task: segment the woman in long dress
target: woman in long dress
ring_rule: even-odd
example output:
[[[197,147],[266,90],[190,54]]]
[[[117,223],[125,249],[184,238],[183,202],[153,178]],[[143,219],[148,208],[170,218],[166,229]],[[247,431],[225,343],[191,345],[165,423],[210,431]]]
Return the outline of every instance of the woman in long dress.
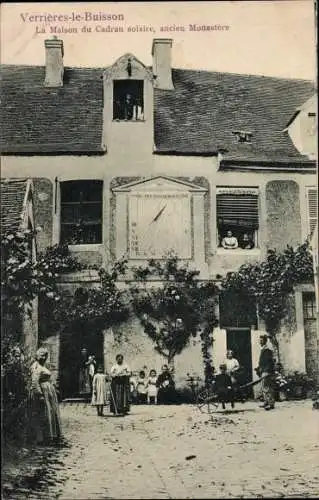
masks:
[[[158,376],[156,384],[158,389],[158,400],[159,404],[172,404],[175,399],[175,384],[169,369],[167,365],[163,365],[162,371]]]
[[[113,413],[118,416],[128,414],[130,407],[129,400],[130,402],[130,381],[131,371],[127,364],[124,361],[123,355],[119,354],[116,357],[116,363],[111,367],[110,374],[112,378],[111,385],[110,410]]]
[[[51,380],[51,371],[45,366],[48,356],[48,350],[44,348],[39,348],[35,356],[36,360],[31,367],[31,392],[30,396],[31,402],[31,413],[30,417],[31,433],[30,437],[38,443],[44,444],[58,442],[62,436],[61,427],[61,421],[58,400],[55,388]]]

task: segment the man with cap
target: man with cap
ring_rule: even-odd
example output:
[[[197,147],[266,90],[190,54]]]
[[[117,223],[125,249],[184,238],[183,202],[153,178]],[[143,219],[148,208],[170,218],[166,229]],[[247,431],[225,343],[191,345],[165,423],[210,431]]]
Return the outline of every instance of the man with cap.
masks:
[[[262,378],[261,384],[262,384],[263,405],[265,410],[269,410],[274,409],[275,405],[274,390],[274,358],[272,349],[268,345],[268,335],[260,335],[260,344],[261,348],[258,367],[256,370],[257,375]]]

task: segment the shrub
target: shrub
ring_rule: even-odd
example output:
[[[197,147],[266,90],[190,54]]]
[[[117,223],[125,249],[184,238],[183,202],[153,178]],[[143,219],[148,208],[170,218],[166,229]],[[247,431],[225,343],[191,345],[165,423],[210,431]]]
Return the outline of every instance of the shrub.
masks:
[[[210,349],[213,340],[212,335],[213,328],[217,325],[217,319],[215,315],[215,307],[217,299],[217,289],[213,282],[200,282],[199,277],[200,271],[191,269],[186,265],[180,264],[176,255],[168,254],[165,261],[161,262],[150,259],[147,265],[134,270],[134,277],[139,284],[131,286],[132,305],[134,312],[139,319],[144,331],[154,343],[154,349],[166,359],[172,369],[175,356],[181,353],[189,344],[191,337],[196,337],[200,333],[205,371],[208,371],[212,363]],[[148,278],[154,278],[162,282],[162,286],[148,286]]]
[[[306,399],[309,395],[315,388],[316,384],[313,378],[304,373],[298,371],[294,371],[286,376],[286,384],[283,389],[286,394],[287,399]]]
[[[7,337],[3,337],[1,342],[2,346],[1,374],[2,392],[2,424],[3,436],[6,442],[13,442],[17,441],[20,443],[26,437],[25,433],[28,416],[27,413],[30,384],[31,379],[30,374],[31,359],[22,349],[20,344],[13,341]]]
[[[305,399],[315,390],[316,384],[313,378],[304,373],[298,371],[294,371],[282,377],[281,382],[278,380],[276,380],[277,389],[285,393],[287,399]]]

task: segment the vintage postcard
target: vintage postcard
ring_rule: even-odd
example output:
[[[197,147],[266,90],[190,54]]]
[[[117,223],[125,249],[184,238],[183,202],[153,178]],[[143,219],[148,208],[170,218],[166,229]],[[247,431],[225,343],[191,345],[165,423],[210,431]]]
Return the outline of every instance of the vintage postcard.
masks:
[[[315,1],[282,1],[1,3],[1,322],[2,444],[3,458],[2,499],[30,500],[257,498],[319,497],[318,448],[319,368],[318,333],[318,245],[317,122]]]

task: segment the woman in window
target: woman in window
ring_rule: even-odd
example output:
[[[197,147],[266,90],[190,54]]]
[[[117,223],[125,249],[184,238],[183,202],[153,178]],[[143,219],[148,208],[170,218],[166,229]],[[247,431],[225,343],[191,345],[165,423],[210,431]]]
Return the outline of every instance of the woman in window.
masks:
[[[255,245],[254,241],[253,240],[248,234],[249,233],[244,233],[240,241],[240,248],[245,249],[253,249]]]
[[[233,235],[232,231],[228,230],[225,237],[222,240],[222,247],[226,249],[234,249],[238,248],[238,241],[236,237],[234,236]]]

